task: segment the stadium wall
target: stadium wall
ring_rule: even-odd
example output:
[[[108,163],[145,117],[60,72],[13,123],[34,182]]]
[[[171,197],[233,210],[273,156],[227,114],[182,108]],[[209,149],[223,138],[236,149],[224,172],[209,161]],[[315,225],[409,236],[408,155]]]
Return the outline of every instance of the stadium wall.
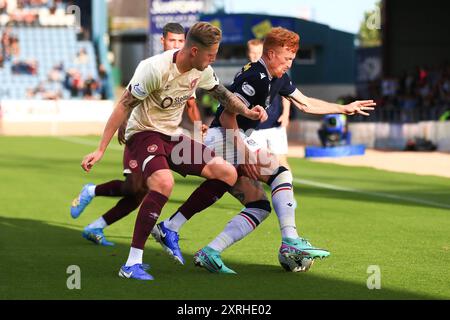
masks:
[[[425,122],[403,124],[381,123],[350,123],[349,128],[352,133],[352,144],[364,144],[369,148],[392,150],[404,150],[407,140],[418,138],[423,138],[431,141],[438,146],[438,151],[446,152],[450,152],[450,122],[425,121]],[[291,142],[317,146],[321,145],[317,132],[321,124],[320,121],[296,120],[291,122],[288,134]]]
[[[70,100],[48,101],[30,100],[24,101],[12,100],[6,101],[1,101],[0,118],[0,135],[17,136],[40,136],[81,135],[101,135],[114,106],[113,101],[76,101]]]

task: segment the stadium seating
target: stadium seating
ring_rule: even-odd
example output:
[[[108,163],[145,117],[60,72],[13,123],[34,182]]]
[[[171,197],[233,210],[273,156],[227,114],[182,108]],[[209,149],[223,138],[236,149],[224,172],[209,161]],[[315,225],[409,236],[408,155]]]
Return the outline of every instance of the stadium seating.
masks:
[[[23,99],[27,97],[27,90],[36,88],[40,83],[44,83],[45,88],[49,90],[61,90],[64,98],[69,98],[70,94],[69,90],[65,89],[62,81],[56,82],[47,82],[49,73],[55,66],[62,63],[63,67],[62,76],[64,81],[64,76],[66,71],[72,68],[76,69],[81,73],[82,79],[92,77],[98,80],[98,74],[95,51],[92,41],[77,41],[74,28],[64,27],[13,27],[11,33],[18,37],[20,46],[20,53],[11,60],[5,62],[3,68],[0,68],[0,80],[3,86],[2,95],[1,99]],[[33,75],[13,74],[12,69],[13,62],[22,61],[28,61],[35,60],[38,62],[38,68],[37,75]],[[76,58],[82,48],[86,53],[85,63],[77,63]]]

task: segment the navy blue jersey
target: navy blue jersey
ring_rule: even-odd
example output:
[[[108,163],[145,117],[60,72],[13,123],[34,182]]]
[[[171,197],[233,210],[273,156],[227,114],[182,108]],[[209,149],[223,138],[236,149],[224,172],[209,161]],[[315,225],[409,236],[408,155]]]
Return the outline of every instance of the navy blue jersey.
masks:
[[[293,85],[288,75],[284,74],[281,78],[273,78],[268,71],[262,58],[257,63],[250,63],[243,67],[241,71],[236,75],[233,83],[227,88],[237,96],[251,109],[255,106],[259,105],[265,108],[269,112],[271,104],[277,95],[288,96],[292,94],[297,88]],[[252,120],[242,116],[238,115],[237,120],[238,127],[245,131],[256,128],[260,124],[259,120]],[[220,116],[224,109],[221,105],[216,112],[215,118],[211,124],[211,127],[220,127]],[[282,108],[279,105],[278,109]]]
[[[259,124],[256,128],[258,130],[274,128],[281,126],[281,123],[277,121],[281,116],[283,111],[282,100],[281,96],[277,95],[273,100],[268,108],[266,108],[266,111],[268,115],[268,119],[264,122]]]

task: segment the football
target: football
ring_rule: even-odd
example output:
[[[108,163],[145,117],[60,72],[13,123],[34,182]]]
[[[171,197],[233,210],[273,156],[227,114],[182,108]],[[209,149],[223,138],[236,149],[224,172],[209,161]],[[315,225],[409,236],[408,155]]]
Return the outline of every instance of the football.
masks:
[[[299,260],[295,260],[291,258],[289,258],[279,253],[278,254],[278,259],[280,264],[286,271],[291,272],[307,272],[311,267],[313,265],[314,261],[313,259],[303,258]]]

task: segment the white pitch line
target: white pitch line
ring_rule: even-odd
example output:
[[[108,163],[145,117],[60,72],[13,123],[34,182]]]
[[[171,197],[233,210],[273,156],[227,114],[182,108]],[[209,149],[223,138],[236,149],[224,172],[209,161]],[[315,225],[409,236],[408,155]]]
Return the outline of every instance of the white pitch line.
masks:
[[[300,179],[294,179],[295,183],[307,185],[331,190],[347,192],[356,193],[391,199],[404,201],[437,207],[441,208],[450,209],[450,205],[421,199],[417,198],[413,198],[383,193],[360,190],[341,186],[323,183],[310,180]],[[72,143],[97,147],[98,143],[88,140],[80,138],[72,137],[57,137],[57,139],[68,142]],[[116,146],[111,144],[108,148],[117,151],[123,151],[123,147]]]
[[[437,207],[441,208],[450,209],[450,205],[436,202],[417,198],[413,198],[401,196],[393,194],[389,194],[369,191],[360,190],[346,187],[329,184],[302,179],[294,179],[295,183],[307,185],[322,188],[331,190],[347,192],[356,193],[378,197],[404,201]]]

